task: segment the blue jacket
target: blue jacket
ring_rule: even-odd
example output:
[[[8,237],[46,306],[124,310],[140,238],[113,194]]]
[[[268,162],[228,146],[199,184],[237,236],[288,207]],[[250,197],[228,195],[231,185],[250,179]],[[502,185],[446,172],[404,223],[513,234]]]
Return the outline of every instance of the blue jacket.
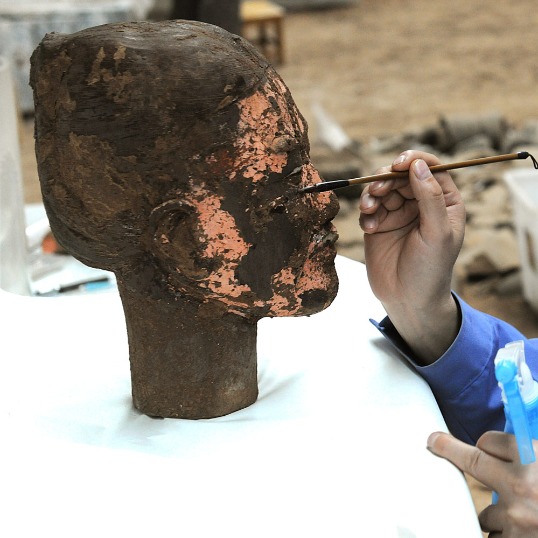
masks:
[[[536,379],[538,372],[538,339],[527,339],[517,330],[507,323],[473,308],[456,296],[461,313],[461,326],[458,336],[447,351],[434,364],[427,366],[419,366],[412,352],[397,332],[387,316],[379,323],[371,321],[410,363],[431,387],[449,429],[454,436],[474,445],[483,432],[490,430],[503,430],[505,421],[499,388],[495,377],[494,360],[498,350],[510,341],[524,340],[527,362]]]

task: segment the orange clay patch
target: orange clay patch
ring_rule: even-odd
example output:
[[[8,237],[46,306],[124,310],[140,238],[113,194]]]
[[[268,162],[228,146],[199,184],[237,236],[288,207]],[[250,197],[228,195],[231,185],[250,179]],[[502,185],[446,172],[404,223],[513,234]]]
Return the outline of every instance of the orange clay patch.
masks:
[[[296,303],[292,306],[289,299],[275,291],[271,303],[272,303],[269,311],[272,316],[293,315],[299,309],[300,303],[297,303],[297,299],[293,302]],[[272,290],[285,289],[293,289],[295,286],[295,278],[291,268],[288,267],[283,269],[277,274],[272,277]],[[295,290],[293,296],[295,300],[296,298]]]
[[[236,226],[234,218],[227,212],[221,209],[221,203],[219,198],[209,192],[198,188],[190,201],[197,211],[202,235],[201,240],[204,244],[203,256],[210,258],[217,257],[221,262],[219,268],[208,275],[201,284],[227,304],[242,304],[230,299],[239,297],[243,293],[247,293],[252,290],[246,285],[238,284],[235,277],[235,272],[243,256],[247,254],[250,246],[241,236]]]
[[[269,171],[280,173],[286,164],[288,157],[286,153],[274,153],[270,147],[279,132],[275,114],[274,105],[270,102],[269,97],[273,97],[281,102],[283,97],[269,90],[259,91],[240,102],[240,108],[239,130],[242,134],[235,144],[238,149],[237,154],[243,156],[234,163],[234,169],[243,170],[242,176],[256,182],[262,180]],[[290,125],[291,119],[287,107],[282,107],[282,123]]]
[[[308,258],[306,262],[302,273],[297,283],[297,293],[300,295],[308,291],[319,289],[328,289],[331,285],[332,281],[328,273],[320,270],[320,263],[314,259]]]

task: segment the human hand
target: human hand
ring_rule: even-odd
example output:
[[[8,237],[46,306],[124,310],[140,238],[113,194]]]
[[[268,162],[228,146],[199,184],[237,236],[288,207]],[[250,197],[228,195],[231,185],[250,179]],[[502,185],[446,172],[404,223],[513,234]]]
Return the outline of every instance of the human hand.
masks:
[[[538,537],[538,462],[527,465],[520,464],[516,440],[513,435],[500,432],[490,431],[482,435],[474,447],[456,439],[450,435],[437,432],[430,435],[427,445],[431,452],[450,461],[463,471],[467,473],[498,493],[499,499],[497,504],[489,506],[479,514],[479,521],[483,531],[490,533],[488,537],[517,538],[529,538]],[[533,441],[535,451],[538,452],[538,441]]]
[[[440,163],[435,155],[411,150],[402,153],[391,166],[380,169],[378,173],[409,170],[409,179],[388,180],[371,183],[362,193],[360,203],[360,223],[365,235],[365,257],[369,281],[373,291],[383,305],[395,327],[420,360],[430,365],[448,349],[459,329],[459,313],[451,292],[452,270],[463,241],[465,222],[465,210],[461,196],[448,172],[437,173],[433,177],[428,167]]]

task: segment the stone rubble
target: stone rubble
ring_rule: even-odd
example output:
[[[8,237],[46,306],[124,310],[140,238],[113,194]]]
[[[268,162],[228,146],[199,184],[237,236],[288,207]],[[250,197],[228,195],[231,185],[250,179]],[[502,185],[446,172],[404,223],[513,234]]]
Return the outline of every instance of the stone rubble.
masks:
[[[413,148],[431,152],[439,156],[442,162],[454,162],[506,153],[525,151],[538,156],[538,120],[528,120],[523,126],[515,127],[499,114],[492,113],[484,116],[469,116],[457,115],[440,118],[438,124],[417,131],[374,139],[362,144],[355,142],[354,147],[336,152],[318,142],[312,145],[312,159],[325,181],[373,174],[378,167],[389,165],[401,151]],[[467,211],[467,223],[464,244],[456,265],[453,284],[456,291],[465,282],[481,282],[484,291],[507,295],[521,288],[520,259],[509,191],[503,179],[505,171],[518,167],[532,168],[531,159],[485,165],[450,171],[463,196]],[[339,234],[338,250],[341,255],[364,262],[364,238],[358,223],[358,199],[362,190],[359,185],[336,191],[342,208],[334,222]]]

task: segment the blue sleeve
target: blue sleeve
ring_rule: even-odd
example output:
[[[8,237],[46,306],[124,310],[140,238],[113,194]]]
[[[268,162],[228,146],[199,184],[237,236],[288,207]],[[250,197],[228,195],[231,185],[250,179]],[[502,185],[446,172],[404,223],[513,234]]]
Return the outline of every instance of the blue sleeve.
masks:
[[[449,349],[435,362],[428,366],[421,366],[413,356],[413,353],[395,329],[388,317],[378,323],[371,321],[429,384],[436,399],[451,433],[460,439],[474,445],[483,432],[490,430],[504,430],[504,416],[499,388],[495,379],[494,360],[498,350],[510,341],[524,340],[526,357],[527,362],[535,378],[538,376],[538,339],[527,339],[511,325],[494,317],[474,309],[456,296],[461,313],[461,327],[459,333]]]

